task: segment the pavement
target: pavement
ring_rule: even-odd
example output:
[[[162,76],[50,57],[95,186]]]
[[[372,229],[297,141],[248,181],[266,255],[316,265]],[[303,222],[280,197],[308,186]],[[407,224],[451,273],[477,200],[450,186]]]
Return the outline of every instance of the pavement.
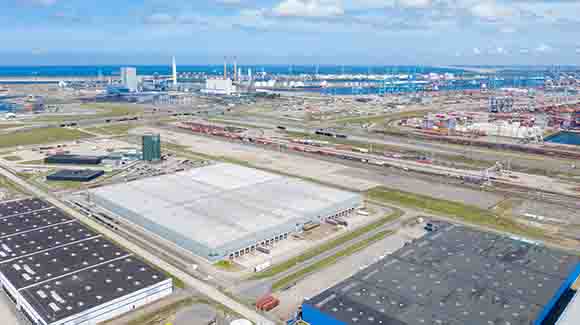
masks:
[[[93,229],[101,233],[122,246],[140,256],[152,264],[166,271],[180,279],[187,285],[195,289],[209,298],[222,304],[237,313],[245,317],[253,322],[257,325],[273,325],[273,322],[254,310],[236,301],[223,293],[216,288],[201,281],[193,277],[187,273],[177,268],[139,246],[129,241],[125,238],[71,208],[53,196],[38,189],[16,176],[5,166],[0,166],[0,174],[7,178],[35,196],[47,201],[74,217]]]
[[[28,324],[24,320],[22,315],[18,314],[16,310],[15,306],[2,291],[0,294],[0,324],[13,325],[21,325]]]
[[[257,298],[267,293],[271,292],[271,287],[273,283],[285,277],[302,269],[318,262],[319,261],[335,254],[358,242],[365,240],[384,230],[392,230],[399,229],[404,222],[412,218],[417,216],[417,212],[410,210],[402,210],[408,212],[398,219],[388,223],[380,227],[374,229],[356,238],[324,252],[307,261],[306,261],[288,269],[270,278],[243,282],[231,290],[247,297]]]

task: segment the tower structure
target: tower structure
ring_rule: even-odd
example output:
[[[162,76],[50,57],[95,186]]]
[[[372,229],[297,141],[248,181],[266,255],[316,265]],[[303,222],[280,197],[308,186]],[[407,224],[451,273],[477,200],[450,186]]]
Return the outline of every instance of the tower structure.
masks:
[[[172,79],[173,87],[177,87],[177,73],[176,60],[174,55],[172,58]]]

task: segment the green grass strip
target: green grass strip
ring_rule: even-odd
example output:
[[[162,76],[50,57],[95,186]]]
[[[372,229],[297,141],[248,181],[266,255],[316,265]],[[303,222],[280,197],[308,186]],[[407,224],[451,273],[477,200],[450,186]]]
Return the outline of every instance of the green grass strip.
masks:
[[[328,242],[318,246],[306,252],[281,263],[277,264],[266,270],[252,276],[251,279],[262,279],[269,278],[300,264],[321,254],[327,251],[337,247],[377,228],[397,219],[403,215],[403,211],[399,209],[394,209],[392,213],[375,222],[357,229]]]

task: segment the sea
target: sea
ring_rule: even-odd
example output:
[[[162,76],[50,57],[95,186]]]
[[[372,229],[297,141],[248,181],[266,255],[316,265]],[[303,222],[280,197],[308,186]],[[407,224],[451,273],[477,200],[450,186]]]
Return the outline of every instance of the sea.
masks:
[[[430,67],[424,66],[363,66],[311,65],[239,65],[238,67],[242,69],[244,73],[250,68],[254,73],[261,72],[272,74],[314,74],[317,72],[321,74],[379,74],[383,73],[402,74],[427,73],[466,73],[463,69]],[[0,77],[85,77],[108,76],[118,76],[120,73],[120,68],[128,65],[96,65],[94,66],[0,66]],[[223,71],[223,65],[179,65],[177,70],[181,73],[196,73],[213,74],[220,75]],[[156,73],[163,75],[171,75],[171,65],[136,65],[138,75],[152,75]]]
[[[357,75],[373,74],[408,75],[435,73],[439,74],[448,73],[472,78],[479,74],[459,68],[448,68],[425,66],[366,66],[344,65],[241,65],[239,66],[245,74],[250,68],[254,76],[261,72],[270,75],[298,75],[309,74],[342,75],[346,74]],[[14,81],[10,83],[34,83],[33,78],[102,77],[119,76],[122,65],[95,65],[93,66],[0,66],[0,79],[4,78],[8,79],[21,77],[31,79],[31,81]],[[544,83],[544,76],[536,70],[507,71],[485,76],[477,80],[459,80],[452,83],[444,83],[438,86],[440,90],[472,90],[481,89],[484,84],[489,88],[508,87],[541,87]],[[379,85],[372,87],[357,87],[355,82],[382,83],[376,80],[366,80],[354,80],[343,87],[336,87],[320,89],[307,89],[303,91],[321,92],[330,95],[364,95],[378,94],[389,91]],[[177,70],[181,74],[192,74],[221,75],[223,71],[223,65],[180,65]],[[136,65],[137,75],[171,75],[171,67],[168,65]],[[410,83],[390,90],[398,93],[413,92],[418,90]],[[38,81],[52,83],[57,81]]]

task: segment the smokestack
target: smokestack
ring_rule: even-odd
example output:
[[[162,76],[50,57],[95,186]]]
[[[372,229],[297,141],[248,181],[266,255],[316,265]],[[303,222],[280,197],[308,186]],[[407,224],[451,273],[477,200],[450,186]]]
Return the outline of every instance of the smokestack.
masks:
[[[176,87],[177,85],[177,72],[175,56],[173,56],[172,59],[172,76],[173,86]]]
[[[224,64],[223,75],[225,81],[227,78],[227,57],[224,57]]]
[[[234,57],[234,79],[232,80],[237,81],[238,77],[237,64],[237,57]]]

